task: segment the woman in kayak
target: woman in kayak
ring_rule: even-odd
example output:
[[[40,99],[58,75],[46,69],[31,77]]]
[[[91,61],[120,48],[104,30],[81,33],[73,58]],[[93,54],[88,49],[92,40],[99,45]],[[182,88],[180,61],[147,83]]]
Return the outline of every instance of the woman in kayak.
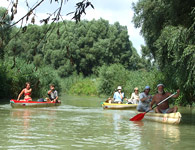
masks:
[[[32,101],[31,95],[32,89],[30,87],[30,83],[28,82],[26,82],[26,88],[23,89],[18,96],[17,100],[19,101],[21,96],[24,94],[24,100],[20,100],[23,101]]]

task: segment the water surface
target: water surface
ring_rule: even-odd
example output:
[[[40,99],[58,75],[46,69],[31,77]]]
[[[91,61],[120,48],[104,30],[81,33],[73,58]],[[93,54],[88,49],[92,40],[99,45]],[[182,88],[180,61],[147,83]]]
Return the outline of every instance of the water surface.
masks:
[[[103,110],[100,104],[102,99],[96,97],[70,96],[64,95],[61,97],[62,101],[62,105],[58,107],[43,108],[15,109],[11,108],[8,102],[0,104],[0,149],[10,149],[19,150],[23,149],[30,150],[41,149],[39,150],[52,149],[78,150],[105,149],[111,150],[115,149],[150,150],[178,150],[182,149],[189,150],[194,150],[195,144],[194,140],[195,138],[195,109],[185,108],[180,108],[179,110],[182,115],[182,122],[178,125],[172,125],[144,120],[137,122],[131,122],[128,120],[136,114],[136,110]]]

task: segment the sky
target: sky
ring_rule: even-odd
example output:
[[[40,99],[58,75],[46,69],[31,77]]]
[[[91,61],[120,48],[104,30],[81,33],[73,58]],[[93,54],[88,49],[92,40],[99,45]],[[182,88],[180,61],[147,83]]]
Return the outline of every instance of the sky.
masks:
[[[110,24],[117,22],[124,26],[127,26],[129,37],[137,51],[140,56],[141,54],[141,45],[145,45],[144,39],[143,38],[140,34],[140,29],[135,28],[133,23],[132,22],[133,15],[134,13],[132,7],[132,3],[135,3],[139,0],[88,0],[94,5],[95,9],[89,8],[86,9],[86,15],[83,15],[81,19],[84,20],[84,19],[89,20],[102,18],[109,21]],[[53,0],[53,4],[49,4],[50,0],[45,0],[36,10],[35,24],[40,24],[39,20],[46,18],[48,12],[49,13],[50,13],[58,8],[59,4],[54,1],[56,0]],[[64,19],[71,20],[72,16],[71,15],[67,16],[66,14],[70,12],[75,11],[75,6],[77,2],[82,1],[80,0],[69,0],[63,5],[63,9],[62,13],[64,17]],[[18,7],[18,11],[14,19],[15,21],[22,17],[27,11],[28,10],[26,6],[26,0],[19,0]],[[0,0],[0,7],[4,7],[7,8],[11,7],[9,5],[11,0]],[[35,3],[41,1],[39,0],[27,0],[29,5],[29,6],[33,6]]]

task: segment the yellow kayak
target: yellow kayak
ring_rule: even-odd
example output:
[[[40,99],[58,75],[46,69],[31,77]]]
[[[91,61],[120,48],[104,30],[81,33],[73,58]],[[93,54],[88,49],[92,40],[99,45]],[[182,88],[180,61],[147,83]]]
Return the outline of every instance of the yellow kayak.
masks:
[[[123,109],[121,110],[126,109],[135,109],[137,106],[137,104],[125,104],[111,103],[102,102],[102,105],[103,109]]]
[[[149,112],[145,114],[144,119],[145,119],[158,122],[172,124],[179,124],[181,120],[181,116],[182,117],[180,113],[181,112],[171,113],[163,114],[159,113]]]

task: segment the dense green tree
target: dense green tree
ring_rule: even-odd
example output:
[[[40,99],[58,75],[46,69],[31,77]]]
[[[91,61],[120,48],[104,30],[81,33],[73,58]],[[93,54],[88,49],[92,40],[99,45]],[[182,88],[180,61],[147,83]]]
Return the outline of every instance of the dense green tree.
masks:
[[[168,87],[176,89],[176,88],[180,88],[182,90],[183,100],[181,103],[186,103],[183,101],[186,101],[191,104],[195,101],[194,97],[195,97],[194,87],[195,87],[194,73],[195,67],[195,11],[194,7],[195,5],[195,1],[187,0],[186,1],[180,0],[140,0],[134,7],[135,14],[134,18],[134,22],[136,27],[141,27],[141,32],[145,39],[147,47],[143,48],[143,52],[145,56],[152,56],[157,64],[159,68],[165,76],[164,81]]]
[[[15,40],[11,40],[7,48],[7,54],[10,56],[18,56],[24,59],[30,63],[34,63],[38,67],[44,64],[52,66],[58,72],[61,77],[65,77],[70,75],[75,71],[78,73],[82,72],[86,76],[90,75],[95,72],[97,72],[97,68],[105,64],[119,63],[123,64],[125,68],[130,69],[138,69],[143,68],[142,62],[139,56],[129,40],[127,28],[117,23],[110,25],[108,21],[101,19],[97,20],[87,21],[82,21],[76,24],[74,22],[68,21],[61,22],[57,24],[53,24],[53,28],[52,32],[47,33],[49,26],[45,25],[43,26],[29,25],[25,33],[20,34],[19,38]],[[45,40],[45,34],[49,36]]]
[[[1,7],[0,8],[0,58],[3,59],[4,57],[4,48],[5,46],[8,42],[10,38],[11,28],[10,30],[9,26],[11,22],[9,14],[8,16],[8,12],[5,8]]]

